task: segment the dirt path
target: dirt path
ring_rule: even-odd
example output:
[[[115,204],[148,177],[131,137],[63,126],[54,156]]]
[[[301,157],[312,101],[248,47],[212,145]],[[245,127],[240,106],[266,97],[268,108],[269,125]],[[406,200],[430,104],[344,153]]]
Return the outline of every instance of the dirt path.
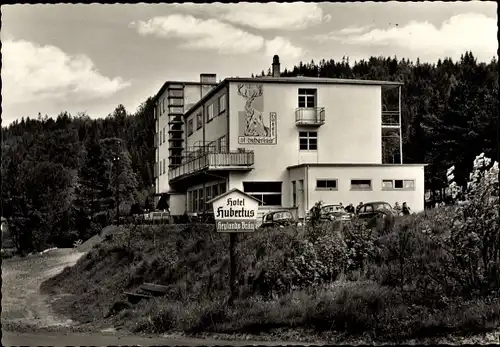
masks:
[[[64,326],[71,325],[72,321],[59,316],[51,309],[50,301],[54,299],[40,293],[39,289],[42,282],[62,271],[65,267],[74,265],[80,257],[86,254],[70,249],[57,249],[41,255],[35,255],[24,258],[12,259],[4,260],[2,266],[2,326],[8,326],[13,324],[30,326],[34,328],[52,326]]]

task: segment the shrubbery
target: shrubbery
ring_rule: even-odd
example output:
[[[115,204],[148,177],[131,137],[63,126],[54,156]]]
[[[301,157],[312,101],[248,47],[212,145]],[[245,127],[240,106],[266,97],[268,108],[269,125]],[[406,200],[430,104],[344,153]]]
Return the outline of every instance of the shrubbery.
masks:
[[[239,235],[236,249],[239,297],[231,307],[227,305],[229,273],[228,235],[214,232],[214,225],[152,227],[140,226],[94,249],[73,268],[44,284],[45,289],[61,288],[82,295],[78,298],[59,300],[73,306],[77,300],[89,316],[105,316],[113,300],[119,299],[122,290],[130,290],[145,282],[154,282],[171,286],[169,297],[141,303],[114,316],[115,321],[138,321],[129,326],[136,331],[164,332],[171,329],[189,332],[258,332],[280,327],[313,329],[341,334],[367,334],[380,339],[398,339],[438,335],[444,333],[462,331],[476,332],[490,329],[500,322],[500,232],[498,228],[498,207],[498,164],[485,168],[477,166],[465,193],[466,202],[409,216],[377,220],[370,226],[358,219],[346,224],[316,221],[315,225],[302,228],[280,228]],[[108,305],[93,304],[97,296],[107,300]]]

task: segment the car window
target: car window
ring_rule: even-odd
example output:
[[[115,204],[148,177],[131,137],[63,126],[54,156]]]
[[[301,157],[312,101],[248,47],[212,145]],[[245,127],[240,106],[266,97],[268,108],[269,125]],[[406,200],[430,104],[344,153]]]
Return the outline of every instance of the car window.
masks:
[[[364,212],[373,212],[373,207],[371,205],[367,205],[366,207],[365,205]]]
[[[272,214],[268,214],[265,218],[266,221],[272,221],[273,219],[273,215]]]
[[[275,220],[279,220],[290,219],[292,217],[291,213],[287,212],[279,212],[274,214],[274,218]]]

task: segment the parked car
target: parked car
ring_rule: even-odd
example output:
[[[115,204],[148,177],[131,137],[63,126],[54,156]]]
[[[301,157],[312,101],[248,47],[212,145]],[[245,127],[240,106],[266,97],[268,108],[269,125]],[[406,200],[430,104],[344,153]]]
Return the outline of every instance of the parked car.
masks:
[[[325,205],[321,207],[320,216],[321,220],[327,220],[334,221],[336,220],[347,221],[351,220],[354,215],[346,211],[342,205]],[[306,220],[310,219],[312,211],[309,211],[306,216]]]
[[[366,203],[362,205],[357,213],[357,217],[361,219],[369,219],[376,216],[380,216],[384,218],[388,216],[396,216],[400,215],[400,211],[393,208],[389,203],[381,201],[372,202]]]
[[[262,223],[260,226],[260,228],[274,227],[297,226],[298,224],[297,220],[294,217],[290,211],[282,210],[272,211],[267,213],[263,215],[262,219]]]

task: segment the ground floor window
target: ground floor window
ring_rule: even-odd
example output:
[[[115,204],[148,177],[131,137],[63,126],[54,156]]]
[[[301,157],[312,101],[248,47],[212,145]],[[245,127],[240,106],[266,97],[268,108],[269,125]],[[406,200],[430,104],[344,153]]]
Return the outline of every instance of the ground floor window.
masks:
[[[187,192],[187,202],[188,212],[194,213],[205,212],[212,212],[212,205],[206,201],[208,201],[225,192],[226,192],[226,185],[225,181],[220,183],[210,183],[206,185],[197,189],[192,190]]]
[[[413,180],[383,180],[382,183],[382,188],[385,190],[414,190],[415,188],[415,181]]]
[[[282,181],[267,181],[265,182],[243,182],[244,192],[260,200],[259,205],[270,206],[282,206]]]
[[[352,179],[351,182],[351,190],[372,190],[372,181],[368,179]]]
[[[336,190],[337,188],[337,179],[319,179],[317,180],[316,181],[316,189],[319,190]]]

